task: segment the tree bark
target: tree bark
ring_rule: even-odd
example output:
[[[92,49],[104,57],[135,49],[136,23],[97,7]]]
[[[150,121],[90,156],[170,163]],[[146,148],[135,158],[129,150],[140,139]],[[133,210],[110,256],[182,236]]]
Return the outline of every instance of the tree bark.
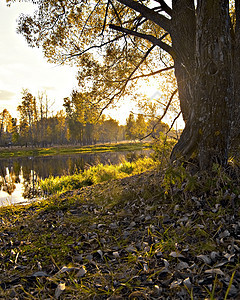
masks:
[[[196,15],[196,35],[195,58],[194,86],[193,97],[190,103],[190,110],[186,122],[186,126],[180,139],[175,147],[171,156],[172,160],[182,157],[186,159],[192,155],[195,150],[198,155],[199,168],[203,170],[211,168],[214,162],[226,167],[230,147],[231,125],[233,117],[233,101],[234,97],[232,45],[232,41],[230,32],[231,26],[229,14],[229,4],[227,0],[203,0],[199,2]]]
[[[230,133],[232,116],[233,100],[234,95],[233,93],[232,46],[230,31],[229,2],[228,0],[209,1],[205,0],[200,2],[197,10],[197,42],[196,49],[197,59],[196,98],[194,108],[196,116],[196,120],[199,124],[199,161],[201,169],[208,169],[214,162],[226,167],[230,145]]]
[[[195,57],[196,27],[196,20],[194,2],[193,0],[172,0],[172,26],[171,30],[172,44],[173,50],[175,53],[176,58],[174,58],[175,74],[177,80],[181,111],[182,111],[184,121],[187,122],[189,118],[191,108],[194,98],[193,99],[194,83]]]
[[[239,126],[240,122],[240,0],[236,0],[235,3],[236,24],[235,27],[235,34],[233,37],[233,46],[234,44],[233,50],[234,72],[234,104],[233,111],[232,132],[232,144],[233,150],[235,150],[234,148],[238,147],[238,146],[240,139],[240,130]]]

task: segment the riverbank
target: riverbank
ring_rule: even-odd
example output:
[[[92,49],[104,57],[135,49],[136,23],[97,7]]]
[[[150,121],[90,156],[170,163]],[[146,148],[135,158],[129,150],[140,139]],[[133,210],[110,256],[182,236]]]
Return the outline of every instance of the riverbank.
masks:
[[[144,149],[148,149],[152,147],[152,143],[135,142],[137,143],[125,142],[122,143],[102,144],[86,146],[55,146],[47,148],[36,148],[28,147],[20,148],[22,147],[0,148],[0,158],[28,156],[45,156],[66,154],[83,153],[107,152],[112,152],[131,151]]]
[[[0,208],[1,225],[0,286],[0,299],[7,299],[107,299],[111,300],[122,299],[237,299],[240,295],[240,259],[239,186],[224,173],[217,170],[215,176],[211,178],[187,175],[182,168],[174,169],[168,168],[165,173],[153,171],[64,193],[39,203],[34,203],[25,207]]]
[[[52,195],[58,193],[62,193],[66,191],[72,190],[79,189],[85,186],[89,186],[108,181],[115,179],[119,179],[138,174],[157,168],[159,166],[159,162],[150,157],[137,157],[131,162],[122,159],[121,163],[113,165],[109,164],[104,165],[102,164],[98,164],[90,167],[78,173],[71,175],[59,176],[55,177],[51,176],[39,182],[39,187],[43,195]]]
[[[0,179],[0,206],[25,201],[24,197],[29,198],[35,197],[42,190],[45,196],[53,192],[62,192],[63,189],[66,190],[94,184],[99,182],[123,177],[145,171],[158,163],[156,161],[144,159],[144,157],[149,157],[153,153],[152,149],[147,149],[141,148],[141,150],[133,151],[119,151],[72,153],[57,155],[37,156],[33,157],[31,156],[0,158],[0,165],[1,174]],[[44,186],[41,185],[44,181]]]

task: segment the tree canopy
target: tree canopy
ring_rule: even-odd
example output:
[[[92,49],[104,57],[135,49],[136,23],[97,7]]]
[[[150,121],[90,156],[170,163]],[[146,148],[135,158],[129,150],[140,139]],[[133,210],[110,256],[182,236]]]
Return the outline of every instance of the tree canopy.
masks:
[[[215,163],[226,166],[232,141],[239,135],[238,125],[240,89],[240,61],[239,57],[240,41],[240,1],[216,0],[173,0],[168,2],[163,0],[142,1],[128,0],[76,0],[70,1],[44,0],[34,1],[28,0],[36,4],[36,10],[34,16],[20,15],[18,31],[24,35],[30,46],[42,47],[45,55],[50,61],[57,63],[71,61],[79,66],[79,84],[83,92],[89,91],[96,106],[106,107],[124,93],[129,93],[128,84],[137,87],[137,79],[160,73],[174,68],[178,89],[181,111],[186,125],[179,141],[172,152],[172,160],[187,159],[193,156],[201,169],[208,169]]]
[[[82,92],[91,92],[92,99],[95,99],[94,104],[102,108],[106,107],[115,100],[119,98],[124,94],[131,93],[129,88],[137,84],[137,79],[141,78],[145,78],[152,74],[156,76],[161,68],[168,70],[172,69],[172,60],[170,56],[165,54],[159,47],[155,47],[149,39],[150,33],[157,35],[158,37],[162,36],[166,43],[170,44],[170,37],[162,28],[142,17],[136,12],[117,1],[28,1],[35,3],[37,10],[33,16],[27,15],[21,15],[19,19],[18,32],[24,35],[28,43],[32,47],[42,47],[45,55],[50,62],[57,63],[73,63],[79,67],[78,78],[80,87]],[[134,28],[144,35],[144,32],[149,32],[144,40],[140,37],[136,36],[130,36],[124,32],[114,30],[111,26],[123,26],[122,22],[128,30]]]

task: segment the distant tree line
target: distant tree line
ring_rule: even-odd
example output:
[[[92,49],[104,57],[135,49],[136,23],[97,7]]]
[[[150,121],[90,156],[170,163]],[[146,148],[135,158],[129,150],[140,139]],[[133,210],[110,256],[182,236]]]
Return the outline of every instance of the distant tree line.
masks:
[[[73,91],[70,97],[64,99],[63,109],[54,114],[51,111],[51,103],[46,94],[42,93],[35,97],[27,89],[22,92],[21,104],[17,108],[19,114],[19,118],[12,117],[8,110],[4,109],[0,114],[0,146],[3,147],[15,145],[16,146],[27,146],[44,147],[54,145],[65,145],[69,144],[88,145],[99,143],[116,142],[127,140],[139,140],[151,133],[157,135],[161,132],[166,132],[169,128],[167,124],[160,122],[152,131],[154,120],[154,116],[146,118],[141,113],[135,117],[133,113],[130,113],[126,121],[126,125],[119,125],[119,122],[111,118],[106,118],[103,114],[100,118],[98,108],[92,105],[87,94]]]

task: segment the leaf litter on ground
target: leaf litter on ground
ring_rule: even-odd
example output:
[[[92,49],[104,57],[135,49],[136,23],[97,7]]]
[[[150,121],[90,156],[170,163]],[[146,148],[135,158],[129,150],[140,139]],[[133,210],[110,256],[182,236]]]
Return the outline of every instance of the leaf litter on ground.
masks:
[[[58,299],[179,299],[205,299],[213,292],[215,299],[234,299],[240,297],[240,226],[239,213],[228,204],[216,203],[216,197],[201,191],[194,195],[182,188],[173,188],[167,193],[161,185],[162,175],[156,171],[152,171],[107,183],[67,192],[63,195],[54,197],[43,203],[30,205],[24,208],[14,209],[6,208],[1,211],[2,223],[0,234],[0,299],[49,299],[54,297]]]

